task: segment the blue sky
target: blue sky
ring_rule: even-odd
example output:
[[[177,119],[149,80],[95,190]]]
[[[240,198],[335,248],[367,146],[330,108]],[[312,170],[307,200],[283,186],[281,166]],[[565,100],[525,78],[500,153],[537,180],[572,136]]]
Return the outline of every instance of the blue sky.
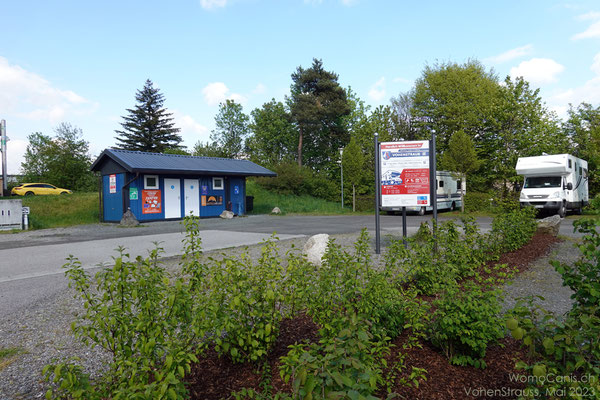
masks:
[[[569,103],[587,102],[600,106],[600,2],[538,0],[472,1],[282,0],[258,0],[102,1],[0,1],[0,119],[6,119],[8,135],[8,174],[18,173],[30,132],[42,132],[51,136],[56,125],[65,121],[82,129],[93,156],[115,143],[114,137],[126,109],[135,106],[134,94],[150,78],[166,97],[165,106],[173,113],[186,145],[192,147],[198,140],[207,141],[220,103],[229,97],[241,103],[247,113],[273,98],[283,101],[291,83],[290,74],[299,66],[310,67],[313,58],[322,58],[325,68],[338,73],[341,86],[351,86],[361,99],[373,106],[389,104],[389,98],[410,89],[426,65],[449,61],[461,63],[476,58],[500,77],[523,76],[540,92],[548,107],[564,118]]]

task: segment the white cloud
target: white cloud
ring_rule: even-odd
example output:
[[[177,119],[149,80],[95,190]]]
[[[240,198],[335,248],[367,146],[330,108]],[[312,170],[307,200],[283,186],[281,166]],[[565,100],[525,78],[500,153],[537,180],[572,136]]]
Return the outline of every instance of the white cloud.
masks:
[[[564,66],[551,59],[541,58],[533,58],[522,62],[516,67],[511,68],[510,75],[515,78],[518,77],[522,77],[530,83],[539,84],[557,82],[557,75],[565,69]]]
[[[217,8],[222,8],[226,6],[227,4],[227,0],[200,0],[200,4],[202,8],[209,10]]]
[[[577,19],[585,21],[586,20],[595,20],[600,19],[600,12],[597,12],[593,11],[578,16]]]
[[[345,6],[350,7],[356,5],[358,2],[358,0],[340,0],[341,4]]]
[[[27,146],[29,142],[27,140],[15,139],[10,139],[10,135],[8,135],[10,140],[7,143],[6,147],[7,151],[7,173],[12,175],[13,174],[20,174],[21,166],[21,162],[23,162]]]
[[[593,38],[600,38],[600,12],[590,12],[579,16],[578,19],[584,21],[591,21],[589,20],[595,21],[585,30],[571,37],[573,40],[577,40]]]
[[[217,105],[223,102],[228,99],[232,100],[238,103],[243,104],[247,101],[246,97],[240,94],[236,93],[231,93],[228,87],[222,82],[214,82],[207,85],[202,91],[204,98],[208,105],[212,106]]]
[[[266,92],[267,88],[264,84],[260,83],[255,87],[255,88],[252,93],[255,94],[263,94]]]
[[[413,82],[412,80],[400,77],[393,78],[393,83],[410,84]]]
[[[62,90],[55,87],[44,78],[17,65],[11,65],[6,58],[0,57],[0,108],[4,113],[32,120],[44,120],[54,123],[61,122],[69,115],[86,113],[94,110],[97,105],[93,104],[81,96],[70,90]]]
[[[600,53],[599,53],[595,55],[592,66],[589,68],[598,76],[600,76]]]
[[[498,55],[490,57],[485,59],[484,62],[489,63],[501,63],[509,61],[531,54],[533,47],[530,43],[527,45],[523,46],[512,49]]]
[[[381,77],[380,79],[371,86],[368,95],[372,100],[376,101],[380,101],[384,99],[386,95],[385,84],[385,77]]]
[[[210,129],[196,121],[192,116],[182,113],[176,110],[171,110],[176,126],[181,129],[180,134],[182,137],[184,144],[190,148],[194,146],[199,141],[205,141],[209,139],[210,133]]]
[[[552,110],[556,111],[561,118],[567,118],[568,103],[576,106],[584,101],[591,104],[600,104],[600,52],[594,56],[593,62],[590,68],[595,74],[593,78],[587,81],[581,86],[565,90],[554,95],[549,98],[549,105]]]

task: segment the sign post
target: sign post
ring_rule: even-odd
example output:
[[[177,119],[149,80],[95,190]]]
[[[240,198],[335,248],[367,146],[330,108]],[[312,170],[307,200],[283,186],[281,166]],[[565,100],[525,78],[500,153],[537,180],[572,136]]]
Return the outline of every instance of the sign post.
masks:
[[[375,223],[376,227],[376,254],[380,254],[380,214],[379,216],[380,208],[380,195],[381,191],[380,176],[380,159],[379,155],[380,151],[380,146],[378,140],[378,134],[377,131],[374,135],[375,157],[374,162],[375,160],[375,215],[376,219]]]

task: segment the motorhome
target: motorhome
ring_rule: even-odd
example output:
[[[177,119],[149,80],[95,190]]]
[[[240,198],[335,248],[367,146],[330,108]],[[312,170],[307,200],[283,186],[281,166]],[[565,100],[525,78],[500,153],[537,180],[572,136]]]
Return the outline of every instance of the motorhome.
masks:
[[[537,209],[555,213],[563,218],[569,209],[581,214],[582,208],[589,203],[588,182],[588,162],[568,154],[558,154],[519,158],[516,165],[516,174],[524,176],[524,181],[520,196],[520,206],[532,206]]]
[[[466,187],[465,182],[456,178],[459,174],[454,172],[444,171],[437,171],[436,175],[437,189],[437,210],[448,210],[452,211],[462,206],[461,190],[466,192]],[[406,207],[406,210],[410,212],[416,212],[420,215],[424,215],[428,211],[433,211],[433,206],[414,206]],[[402,210],[402,207],[383,207],[382,210],[392,214]]]

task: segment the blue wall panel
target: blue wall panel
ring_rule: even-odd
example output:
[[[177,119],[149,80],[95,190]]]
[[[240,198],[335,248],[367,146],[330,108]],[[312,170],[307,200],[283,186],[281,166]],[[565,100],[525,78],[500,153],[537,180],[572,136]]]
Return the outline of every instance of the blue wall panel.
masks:
[[[110,193],[110,175],[106,175],[102,176],[103,186],[103,215],[104,221],[115,221],[117,222],[121,220],[123,215],[123,203],[121,189],[124,183],[124,174],[116,174],[116,193]]]
[[[245,215],[245,178],[235,177],[230,177],[229,180],[229,198],[232,204],[232,211],[237,215]]]
[[[225,190],[214,190],[212,186],[212,177],[200,177],[201,192],[201,196],[200,217],[216,217],[220,215],[225,209],[226,203],[225,194]],[[216,205],[212,205],[207,201],[212,197],[218,198],[220,196],[222,200],[221,204]],[[206,196],[206,205],[202,207],[202,196]]]

